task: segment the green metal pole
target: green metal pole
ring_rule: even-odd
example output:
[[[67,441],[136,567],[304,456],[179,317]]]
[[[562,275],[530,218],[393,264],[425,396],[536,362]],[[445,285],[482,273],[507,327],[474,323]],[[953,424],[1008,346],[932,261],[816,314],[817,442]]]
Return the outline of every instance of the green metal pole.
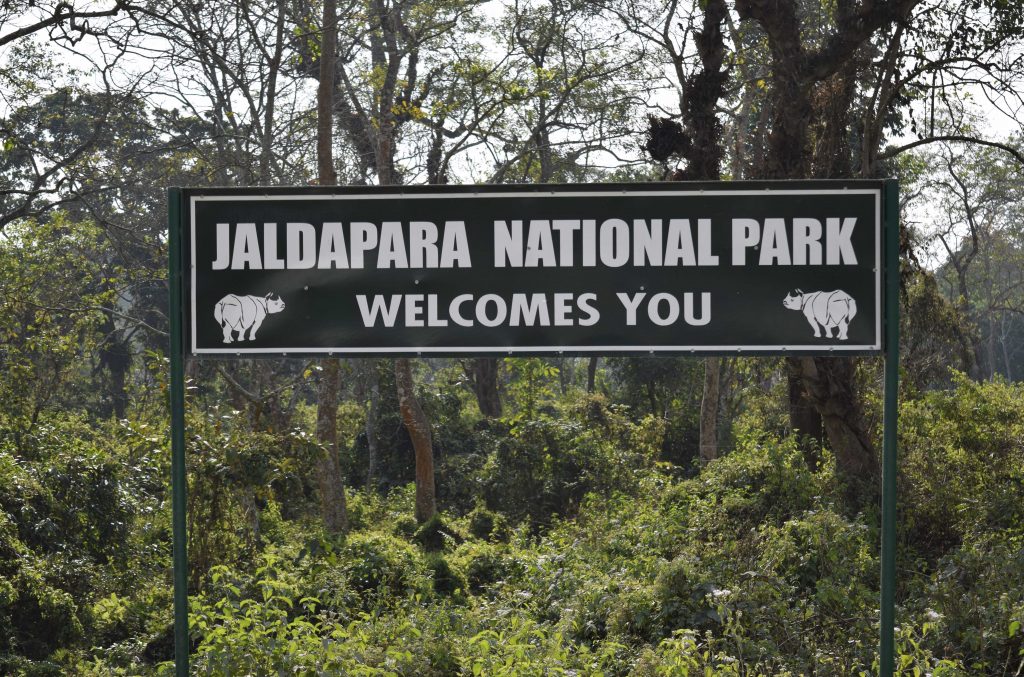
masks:
[[[170,385],[171,441],[172,521],[172,541],[174,592],[175,673],[177,677],[187,677],[189,669],[188,589],[186,503],[185,424],[185,399],[182,300],[183,288],[183,264],[181,248],[182,224],[182,197],[180,188],[168,188],[168,203],[170,323]]]
[[[885,318],[885,344],[882,481],[882,516],[880,630],[880,677],[892,677],[895,664],[894,645],[896,568],[897,433],[898,401],[899,347],[899,205],[898,181],[888,179],[885,184],[884,207],[885,246],[884,250]]]

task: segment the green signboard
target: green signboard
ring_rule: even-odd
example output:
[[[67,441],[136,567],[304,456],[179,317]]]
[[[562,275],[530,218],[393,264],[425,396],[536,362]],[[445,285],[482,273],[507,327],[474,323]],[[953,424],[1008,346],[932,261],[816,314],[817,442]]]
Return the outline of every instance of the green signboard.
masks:
[[[604,354],[693,353],[876,353],[882,351],[882,182],[836,182],[465,187],[187,190],[187,343],[192,354],[223,355],[600,353]]]

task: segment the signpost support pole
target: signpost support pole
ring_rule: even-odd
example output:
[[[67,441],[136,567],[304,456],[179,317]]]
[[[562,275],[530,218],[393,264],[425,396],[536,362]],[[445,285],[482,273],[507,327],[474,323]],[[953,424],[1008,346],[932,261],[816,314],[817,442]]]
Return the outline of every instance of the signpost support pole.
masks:
[[[181,238],[182,205],[180,188],[169,188],[168,193],[169,270],[170,380],[172,513],[172,541],[174,592],[174,640],[176,677],[187,677],[189,673],[188,583],[186,512],[185,415],[184,356],[182,324],[183,292]]]
[[[898,181],[886,180],[884,196],[884,222],[885,242],[884,253],[885,307],[883,443],[882,472],[880,643],[880,677],[889,677],[893,675],[895,661],[894,647],[896,566],[897,439],[899,353],[899,206]]]

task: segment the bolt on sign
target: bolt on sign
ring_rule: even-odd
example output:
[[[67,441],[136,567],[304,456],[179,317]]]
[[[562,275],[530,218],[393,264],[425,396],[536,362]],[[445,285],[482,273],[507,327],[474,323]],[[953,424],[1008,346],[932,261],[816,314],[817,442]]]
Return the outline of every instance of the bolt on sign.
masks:
[[[882,181],[832,181],[614,185],[357,187],[277,189],[185,189],[186,342],[191,354],[232,356],[353,354],[412,355],[587,353],[603,354],[874,353],[882,352]]]

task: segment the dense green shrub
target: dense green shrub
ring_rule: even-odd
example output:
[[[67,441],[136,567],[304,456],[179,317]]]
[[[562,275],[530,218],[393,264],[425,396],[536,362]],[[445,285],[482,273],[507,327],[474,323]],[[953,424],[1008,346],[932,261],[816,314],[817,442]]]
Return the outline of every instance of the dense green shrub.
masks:
[[[437,552],[449,547],[453,547],[464,540],[463,536],[459,534],[453,524],[446,524],[441,513],[437,513],[417,528],[412,536],[411,540],[427,551]]]
[[[631,416],[638,421],[649,415],[664,421],[665,426],[659,449],[659,457],[692,471],[695,467],[699,437],[699,410],[703,379],[703,360],[691,357],[608,357],[608,377],[615,383],[614,396],[616,401],[627,406]]]
[[[6,620],[4,633],[6,637],[0,636],[5,652],[15,652],[33,660],[44,660],[61,647],[72,644],[82,636],[83,629],[78,606],[70,593],[57,587],[47,579],[46,562],[33,559],[23,562],[14,575],[7,579],[3,592],[6,601],[0,608],[0,619]]]
[[[926,393],[921,399],[903,403],[900,421],[902,528],[908,543],[918,553],[933,560],[977,533],[1005,529],[1024,534],[1024,465],[1021,461],[1022,440],[1024,436],[1024,386],[1000,382],[976,383],[961,375],[955,375],[955,390]]]
[[[481,502],[468,514],[468,528],[471,535],[482,540],[507,541],[511,535],[511,531],[503,515],[487,509]]]
[[[617,637],[629,638],[634,642],[644,643],[656,640],[662,633],[666,625],[674,625],[673,621],[666,619],[663,614],[663,607],[655,591],[650,586],[636,585],[622,589],[610,600],[598,598],[603,602],[607,601],[609,608],[603,624],[599,621],[595,625],[596,634],[600,636],[601,626],[606,624],[608,632]]]
[[[920,619],[922,625],[927,624],[930,631],[920,643],[936,654],[958,659],[973,670],[990,674],[1015,674],[1024,664],[1024,638],[1021,631],[1024,620],[1024,540],[1018,537],[984,536],[949,553],[942,558],[931,575],[914,586],[908,611]]]
[[[421,555],[414,546],[393,536],[377,532],[353,534],[347,538],[338,555],[338,568],[345,573],[352,588],[370,600],[400,598],[423,589],[425,571]]]
[[[612,618],[619,596],[622,592],[618,583],[601,577],[581,586],[559,609],[561,620],[561,626],[565,628],[566,634],[574,640],[592,644],[606,638],[613,623]],[[625,635],[629,632],[628,627],[617,627],[613,630]],[[632,615],[627,613],[623,619],[627,626]]]
[[[41,415],[33,428],[9,437],[0,420],[0,674],[62,674],[68,650],[85,642],[108,645],[146,632],[143,618],[153,610],[114,619],[92,600],[125,595],[166,563],[152,542],[159,537],[156,492],[161,492],[159,453],[150,439],[139,445],[135,433],[116,423],[93,423],[78,415]]]
[[[194,564],[210,565],[193,578],[193,637],[197,670],[205,674],[494,675],[687,675],[871,674],[877,671],[878,515],[844,515],[829,453],[812,471],[794,439],[759,431],[750,416],[734,429],[735,448],[691,474],[663,461],[667,421],[594,396],[558,395],[540,362],[516,366],[521,389],[506,421],[483,424],[462,414],[466,393],[447,381],[430,405],[448,428],[449,453],[442,465],[460,498],[424,526],[413,519],[414,484],[348,491],[351,532],[337,538],[323,534],[303,466],[319,448],[307,434],[252,431],[229,410],[195,418],[191,462]],[[44,417],[30,434],[0,436],[0,673],[20,675],[133,675],[167,672],[172,647],[165,447],[155,425],[138,420],[98,423],[79,417]],[[1024,392],[1005,383],[978,384],[958,378],[955,391],[927,393],[905,404],[901,429],[901,525],[898,656],[901,674],[962,675],[1016,673],[1024,660],[1024,523],[1020,439],[1024,439]],[[302,497],[285,510],[293,491]]]
[[[694,562],[684,556],[664,564],[658,573],[653,586],[653,595],[658,604],[660,625],[664,632],[685,628],[702,630],[720,625],[723,620],[715,604],[715,597],[722,592],[715,584],[705,579],[699,572]]]
[[[470,591],[474,593],[482,593],[501,583],[515,584],[524,573],[523,563],[517,558],[513,550],[507,546],[483,543],[467,543],[457,549],[452,557],[453,561],[458,563],[465,575]]]
[[[720,540],[720,534],[736,534],[739,538],[766,523],[780,524],[793,516],[814,508],[824,500],[836,495],[835,483],[827,461],[818,472],[810,470],[794,438],[775,439],[761,432],[742,431],[738,434],[737,447],[731,453],[708,464],[699,477],[683,482],[668,490],[664,503],[668,510],[677,505],[685,510],[689,528],[696,529],[701,537],[711,542]]]
[[[594,492],[608,496],[617,491],[635,491],[644,475],[654,464],[659,453],[664,432],[664,421],[654,417],[645,417],[634,423],[617,408],[608,406],[600,397],[572,400],[561,416],[551,412],[528,419],[516,419],[507,437],[499,441],[480,474],[487,508],[500,511],[516,522],[528,517],[534,525],[547,525],[555,516],[574,514],[588,493]]]
[[[467,590],[468,583],[464,574],[456,568],[452,566],[444,556],[438,553],[432,553],[427,556],[426,565],[431,575],[433,591],[439,595],[458,598],[462,598],[462,593]]]
[[[861,587],[876,586],[879,562],[873,554],[873,533],[865,525],[849,521],[827,509],[809,511],[778,526],[767,525],[761,533],[762,551],[759,569],[777,574],[793,584],[800,590],[814,594],[819,601],[825,603],[859,602],[864,600],[850,599],[850,593]]]

